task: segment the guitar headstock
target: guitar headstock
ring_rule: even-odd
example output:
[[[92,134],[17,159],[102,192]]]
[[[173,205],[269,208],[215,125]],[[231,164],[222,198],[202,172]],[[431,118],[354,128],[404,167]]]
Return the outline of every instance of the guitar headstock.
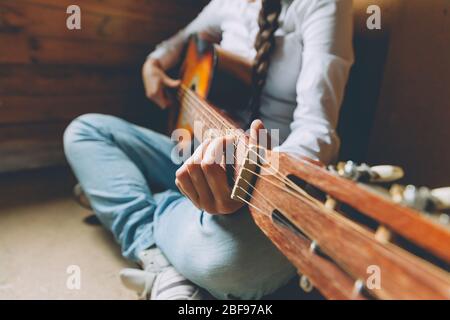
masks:
[[[429,189],[397,184],[404,175],[402,168],[394,166],[372,166],[350,162],[327,167],[306,159],[298,159],[282,153],[268,152],[268,159],[278,158],[279,167],[275,174],[270,174],[270,164],[261,164],[262,168],[250,201],[250,209],[256,222],[298,269],[302,276],[302,286],[309,289],[311,284],[329,299],[450,299],[450,229],[448,224],[449,188]],[[380,273],[381,285],[377,287],[370,283],[371,274],[374,270]]]

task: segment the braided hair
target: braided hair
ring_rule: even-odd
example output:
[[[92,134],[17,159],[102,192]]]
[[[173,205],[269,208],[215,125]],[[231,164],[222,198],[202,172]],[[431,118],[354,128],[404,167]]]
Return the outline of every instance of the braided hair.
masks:
[[[275,33],[279,26],[279,19],[282,7],[281,4],[281,0],[262,0],[262,7],[258,19],[259,31],[256,37],[255,45],[256,55],[252,71],[252,95],[250,103],[250,106],[252,114],[251,121],[258,117],[260,104],[260,97],[266,82],[271,56],[275,48]]]

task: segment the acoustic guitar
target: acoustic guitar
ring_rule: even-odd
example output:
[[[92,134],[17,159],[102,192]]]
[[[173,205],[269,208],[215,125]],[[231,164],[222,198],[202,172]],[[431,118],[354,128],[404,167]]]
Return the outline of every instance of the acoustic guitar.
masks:
[[[246,204],[256,223],[298,270],[301,276],[300,285],[307,292],[315,288],[327,299],[450,299],[450,234],[448,210],[450,206],[450,193],[448,188],[434,190],[396,185],[395,181],[403,177],[401,168],[389,166],[370,167],[349,162],[327,167],[305,158],[298,158],[250,145],[244,133],[237,139],[236,150],[242,146],[245,150],[232,168],[233,198]],[[248,96],[251,80],[251,62],[224,51],[217,46],[193,35],[185,51],[185,58],[181,71],[182,86],[177,93],[179,108],[172,119],[175,128],[189,129],[193,137],[202,140],[193,129],[195,123],[200,123],[204,130],[213,129],[219,135],[240,127],[246,120],[235,116],[248,104]]]

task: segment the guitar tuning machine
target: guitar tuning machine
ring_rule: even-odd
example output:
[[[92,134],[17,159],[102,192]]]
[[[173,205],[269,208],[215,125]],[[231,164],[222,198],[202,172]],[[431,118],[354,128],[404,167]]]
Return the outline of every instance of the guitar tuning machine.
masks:
[[[302,290],[306,293],[311,293],[314,289],[314,287],[310,280],[307,276],[303,275],[301,275],[299,284]]]
[[[318,251],[319,247],[316,241],[312,241],[309,248],[310,253],[316,253]]]
[[[363,280],[359,279],[357,280],[356,280],[353,287],[353,291],[352,294],[353,298],[355,298],[362,293],[365,287],[364,282]]]
[[[341,162],[334,168],[330,168],[330,170],[335,172],[340,176],[347,179],[360,182],[379,183],[387,183],[396,181],[404,177],[404,173],[403,169],[397,166],[385,165],[379,166],[375,166],[371,167],[364,163],[358,164],[352,161],[346,162]]]
[[[444,225],[450,225],[450,216],[445,213],[436,213],[438,212],[448,210],[450,209],[450,187],[431,189],[424,187],[417,187],[413,185],[402,186],[398,185],[393,185],[390,191],[393,200],[397,202],[412,208],[438,217],[439,222]]]

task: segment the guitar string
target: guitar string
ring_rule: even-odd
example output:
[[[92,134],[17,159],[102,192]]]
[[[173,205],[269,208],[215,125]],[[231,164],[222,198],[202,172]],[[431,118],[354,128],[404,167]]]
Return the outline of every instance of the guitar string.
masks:
[[[193,91],[189,89],[185,89],[186,87],[183,88],[188,97],[189,98],[190,98],[194,100],[194,104],[190,106],[192,106],[197,109],[204,115],[204,112],[207,112],[225,125],[225,129],[230,130],[236,130],[237,128],[229,122],[228,127],[227,125],[224,121],[224,120],[219,117],[215,114],[216,112],[215,110],[211,110],[209,105],[205,102],[200,99]],[[245,140],[247,138],[244,133],[241,133],[238,137],[245,147],[248,148],[247,143]],[[258,153],[253,150],[249,151],[253,152],[263,163],[267,161],[258,154]],[[274,174],[278,173],[277,172],[275,168],[271,167],[273,170],[274,168]],[[199,108],[201,107],[196,104],[200,104],[205,107],[203,108]],[[205,118],[209,121],[209,117]],[[244,141],[242,141],[242,137],[244,138]],[[236,143],[234,147],[237,147]]]
[[[283,190],[296,198],[303,201],[304,199],[308,200],[310,204],[319,205],[320,207],[323,203],[310,195],[306,192],[307,191],[302,190],[303,192],[299,194],[288,188],[287,189],[283,189]],[[278,188],[280,188],[281,187],[274,182],[269,179],[268,179],[257,173],[252,171],[247,168],[244,168],[244,170],[248,171],[266,182],[267,182]],[[252,189],[258,192],[260,191],[257,189],[245,179],[243,179]]]
[[[199,112],[201,112],[205,117],[204,111],[199,107],[195,104],[188,103],[188,107],[189,106],[193,108],[197,108]],[[211,127],[216,127],[218,126],[207,117],[203,120],[208,123],[209,123]],[[234,160],[237,162],[239,162],[236,156],[233,153]],[[233,165],[231,165],[236,172],[237,170],[237,168]],[[192,115],[191,110],[187,109],[186,110]],[[233,142],[234,147],[238,147],[235,142],[234,144]],[[225,127],[225,130],[230,129],[230,128]],[[244,144],[244,147],[247,148],[247,146],[248,145]],[[232,178],[233,182],[235,182],[234,178],[233,180]],[[222,127],[224,126],[221,123]]]
[[[235,196],[244,203],[257,210],[265,216],[269,217],[270,219],[270,215],[258,207],[247,200],[238,195]],[[254,198],[248,191],[241,187],[242,186],[237,185],[238,190],[239,189],[250,197],[250,199]],[[260,192],[255,188],[253,187],[251,183],[246,180],[245,178],[241,177],[242,181],[243,181],[256,191]],[[275,207],[266,197],[262,197],[262,199],[266,202],[273,208],[275,208]],[[234,169],[235,170],[236,170],[235,166],[231,165]],[[235,182],[235,178],[232,178],[233,182]],[[243,168],[247,170],[249,169]],[[235,158],[237,161],[236,157]]]
[[[204,111],[209,112],[213,116],[219,121],[222,121],[218,116],[213,113],[213,110],[208,110],[210,106],[201,100],[196,96],[194,92],[189,89],[185,89],[186,93],[187,93],[191,96],[195,97],[194,104],[189,105],[197,109],[204,115]],[[269,164],[269,168],[274,170],[272,172],[268,172],[274,175],[278,175],[282,182],[288,185],[292,188],[301,193],[305,193],[305,191],[299,187],[293,182],[289,179],[278,173],[276,169]],[[256,152],[254,150],[248,149],[247,142],[243,140],[245,147],[259,158],[262,163],[267,161],[263,158]],[[204,110],[197,105],[197,102],[201,104],[205,107]],[[208,117],[206,117],[207,121],[215,126],[217,125],[210,121]],[[227,129],[237,129],[234,127],[224,127]],[[261,168],[264,168],[257,163],[255,164]],[[239,139],[243,138],[238,136]],[[266,169],[267,171],[267,167],[263,167]],[[234,146],[237,147],[236,143]],[[242,135],[246,138],[244,134]],[[235,158],[236,162],[238,160]]]
[[[254,171],[251,170],[245,167],[242,167],[242,169],[252,174],[257,176],[262,179],[270,183],[276,187],[279,188],[281,187],[272,181]],[[299,195],[300,194],[294,192],[290,189],[288,188],[283,190],[287,192],[297,198],[303,200],[304,198]],[[247,180],[242,177],[240,178],[246,183],[253,188],[253,185],[248,182],[248,180]],[[301,189],[299,193],[306,195],[307,194],[304,194],[305,191]],[[186,111],[192,115],[191,111],[188,108]],[[314,198],[310,199],[315,201],[313,202],[317,202],[318,200]],[[188,120],[184,114],[182,116],[187,120]],[[231,165],[235,170],[236,170],[235,166]],[[284,181],[279,180],[283,183],[286,181]],[[237,161],[236,157],[233,158]]]
[[[239,185],[237,185],[237,188],[247,195],[248,199],[243,198],[239,195],[235,195],[237,199],[238,199],[244,203],[249,207],[254,209],[267,218],[271,220],[273,219],[272,215],[250,201],[256,199],[262,201],[266,203],[273,209],[278,207],[274,204],[252,184],[245,178],[241,177],[241,180],[245,182],[252,189],[261,196],[257,198]],[[308,194],[302,189],[299,190],[303,191],[301,193],[306,195],[306,197],[302,197],[301,195],[296,193],[289,189],[284,189],[284,190],[295,197],[303,201],[307,201],[311,204],[326,208],[323,204],[316,199],[312,197]],[[274,183],[274,182],[247,168],[243,167],[243,169],[274,185],[275,187],[280,188],[280,186]],[[206,121],[214,126],[215,126],[213,122],[208,118],[205,118]],[[192,107],[196,107],[196,103],[190,104],[189,102],[188,106]],[[192,111],[188,108],[184,109],[192,115]],[[204,112],[199,108],[200,113],[201,111],[204,116]],[[236,157],[233,158],[237,161]]]
[[[298,186],[291,180],[281,175],[277,175],[277,171],[271,173],[282,183],[288,185],[291,189],[288,188],[286,189],[274,184],[278,188],[294,196],[298,199],[303,200],[308,199],[311,204],[322,205],[324,204],[313,197],[304,190]],[[257,173],[252,171],[247,168],[243,168],[250,172],[258,176],[262,179],[267,181],[271,181],[262,176],[257,174]],[[189,104],[189,106],[197,108],[204,116],[204,111],[196,105]],[[255,190],[254,186],[250,184],[247,180],[244,181]],[[212,126],[217,126],[209,120],[206,120],[214,125]],[[292,192],[292,189],[297,192],[298,193]],[[220,117],[219,120],[216,115],[215,117],[220,121]],[[236,157],[234,157],[236,161],[238,161]],[[256,163],[259,167],[263,167]],[[233,166],[232,166],[235,170],[237,169]],[[233,182],[236,181],[232,178]],[[245,179],[242,176],[241,179]],[[253,153],[257,154],[256,152]],[[210,118],[205,118],[208,119]],[[237,148],[236,144],[235,145]]]
[[[189,89],[184,89],[188,96],[190,100],[194,99],[193,104],[188,105],[195,108],[205,116],[204,112],[207,112],[215,118],[221,123],[221,127],[226,130],[224,130],[225,135],[227,130],[236,130],[237,128],[233,125],[229,124],[228,126],[224,121],[217,116],[214,111],[209,109],[210,106],[205,103]],[[242,142],[244,147],[248,149],[247,141],[242,141],[242,135],[246,139],[244,132],[237,138]],[[209,122],[213,127],[218,126],[209,119],[209,116],[204,119]],[[251,150],[254,154],[258,156],[262,162],[267,161],[264,159],[257,153],[253,150]],[[205,108],[202,109],[198,104],[202,104]],[[236,148],[238,147],[235,142],[234,145]]]
[[[197,108],[204,116],[204,111],[200,107],[195,104],[198,103],[202,103],[202,101],[197,98],[194,104],[189,105],[195,108]],[[280,177],[284,179],[283,181],[291,186],[291,187],[295,188],[294,185],[296,186],[292,181],[279,174]],[[249,151],[253,152],[261,161],[261,162],[265,162],[267,161],[258,154],[258,153],[253,150],[249,149]],[[206,112],[208,112],[216,118],[216,120],[222,121],[221,120],[221,119],[216,116],[213,112],[208,109],[206,109]],[[271,166],[269,168],[274,170],[270,173],[274,175],[278,174],[277,170]],[[209,120],[209,118],[206,118],[209,123],[213,124],[213,126],[217,126],[214,123]],[[244,146],[248,149],[247,142],[243,141],[244,142]],[[204,103],[202,104],[206,107],[209,106],[208,105]],[[260,168],[262,168],[263,167],[258,164]],[[238,145],[234,144],[236,148],[237,146]],[[237,137],[241,139],[243,138],[241,137]],[[225,128],[228,129],[232,129],[232,128]],[[190,91],[189,89],[188,94]],[[267,167],[264,168],[267,169]],[[234,130],[235,128],[233,127]],[[244,136],[246,139],[245,135]]]
[[[323,203],[318,200],[310,195],[305,191],[296,185],[294,190],[287,188],[288,189],[283,188],[276,184],[274,182],[247,168],[243,167],[243,169],[249,172],[270,183],[276,187],[288,193],[298,199],[302,201],[306,201],[310,204],[322,208],[326,208]],[[258,189],[245,178],[241,177],[241,180],[247,184],[250,188],[254,190],[254,192],[261,194],[263,196],[260,198],[267,200]],[[254,198],[248,191],[237,185],[238,188],[248,195],[250,200]],[[248,205],[250,202],[237,195],[235,195],[237,198]],[[260,209],[261,208],[257,208],[254,204],[250,207],[252,207],[263,213],[265,212]],[[277,207],[266,200],[272,208]],[[285,183],[285,180],[279,179],[276,175],[275,177],[283,183]],[[190,107],[194,107],[195,105],[189,104]],[[192,112],[187,107],[186,111]],[[203,115],[205,115],[203,111],[199,110]],[[232,166],[235,170],[237,169],[233,166]],[[232,178],[233,182],[236,181]],[[296,190],[298,192],[292,192]],[[207,121],[211,123],[208,119]],[[237,160],[235,156],[236,162]],[[267,214],[264,215],[268,216]]]
[[[239,200],[258,211],[268,218],[270,218],[270,214],[269,214],[247,200],[238,195],[235,195]],[[254,198],[249,192],[241,187],[241,186],[237,185],[237,188],[248,195],[250,199]],[[245,178],[241,177],[241,179],[256,191],[260,192],[259,191],[253,187],[251,183],[246,180]],[[263,200],[269,204],[269,206],[275,207],[266,197],[262,197]],[[191,116],[193,115],[189,109],[185,109],[186,112],[191,114]],[[182,118],[183,116],[185,120],[190,120],[188,119],[187,119],[184,113],[183,112]],[[235,165],[230,165],[234,168],[235,171],[236,169]],[[252,171],[246,168],[242,168],[251,172],[253,172]],[[232,178],[233,182],[235,182],[235,178]],[[207,121],[211,124],[212,124],[208,119]],[[188,106],[193,107],[193,104]],[[235,158],[237,161],[236,157]]]
[[[284,183],[289,183],[295,191],[300,192],[300,194],[297,194],[288,189],[282,188],[278,185],[277,185],[272,181],[249,169],[244,167],[243,169],[246,170],[262,179],[267,181],[277,187],[295,196],[301,200],[309,200],[310,204],[316,205],[323,209],[329,210],[331,209],[326,208],[324,204],[310,195],[304,190],[294,183],[294,182],[280,174],[269,164],[270,168],[274,170],[274,176],[279,180]],[[207,104],[202,102],[197,96],[194,96],[198,102],[190,104],[190,106],[196,108],[204,115],[204,111],[197,104],[201,104],[205,106],[204,110],[208,112],[213,116],[220,122],[224,122],[219,118],[209,109]],[[260,212],[265,216],[271,219],[271,215],[267,213],[249,201],[249,200],[245,199],[238,195],[237,198],[250,207]],[[276,208],[259,190],[248,181],[245,178],[241,177],[242,181],[249,185],[254,191],[262,195],[259,199],[266,201],[274,209]],[[238,188],[248,195],[249,199],[254,199],[255,197],[241,186],[237,185]],[[246,140],[243,145],[248,148],[249,152],[253,152],[259,158],[266,162],[259,154],[247,146]],[[212,122],[206,117],[209,123],[213,124],[215,126],[213,122]],[[262,168],[262,166],[257,163],[255,164]],[[190,90],[186,90],[187,93],[190,94]],[[235,129],[233,125],[232,127],[227,129]],[[305,196],[304,198],[299,195],[301,194]],[[235,144],[233,145],[236,147],[238,146]],[[233,158],[237,161],[236,157]],[[237,139],[240,139],[239,135]]]
[[[255,172],[244,167],[245,170],[255,175],[264,180],[269,182],[275,186],[292,195],[300,200],[309,200],[310,204],[313,204],[323,206],[323,203],[318,200],[310,195],[304,190],[298,186],[291,180],[281,175],[277,175],[276,171],[272,166],[271,169],[274,169],[273,175],[280,181],[285,184],[287,184],[298,193],[293,192],[290,188],[284,188],[274,183],[270,180]],[[259,192],[249,181],[241,177],[242,180],[251,187],[255,191]],[[189,106],[197,108],[204,116],[204,111],[195,104],[189,103]],[[209,118],[204,119],[212,125],[217,127]],[[223,121],[211,112],[208,112],[218,120],[222,122]],[[258,153],[253,150],[247,149],[258,156],[261,159],[261,157]],[[197,98],[195,102],[206,104]],[[186,93],[190,93],[191,90],[186,90],[185,88]],[[235,161],[239,160],[234,156]],[[259,167],[264,168],[260,165],[256,163]],[[228,127],[229,128],[225,127],[225,129],[233,129]],[[232,166],[236,171],[236,169],[232,164]],[[235,143],[234,145],[236,148],[237,146]],[[244,146],[248,147],[245,143]],[[233,182],[236,181],[232,178]],[[263,160],[265,163],[265,159],[262,159]],[[266,169],[268,167],[264,167]]]
[[[261,200],[265,202],[272,208],[276,208],[277,206],[266,198],[253,184],[243,177],[241,177],[241,181],[245,182],[252,190],[261,196],[257,198],[250,193],[239,185],[237,185],[238,190],[239,189],[247,195],[248,195],[248,199],[245,199],[240,196],[235,194],[235,197],[244,203],[258,211],[268,218],[271,218],[271,215],[264,211],[260,208],[250,202],[249,200],[256,199],[254,198]],[[330,210],[324,206],[323,203],[318,200],[307,193],[302,189],[300,194],[293,191],[296,190],[280,188],[300,201],[306,201],[309,205],[318,207],[323,209]],[[271,180],[264,177],[256,172],[252,171],[247,168],[243,167],[243,169],[257,176],[261,179],[271,184],[277,188],[281,187]],[[188,108],[186,111],[191,112]]]

